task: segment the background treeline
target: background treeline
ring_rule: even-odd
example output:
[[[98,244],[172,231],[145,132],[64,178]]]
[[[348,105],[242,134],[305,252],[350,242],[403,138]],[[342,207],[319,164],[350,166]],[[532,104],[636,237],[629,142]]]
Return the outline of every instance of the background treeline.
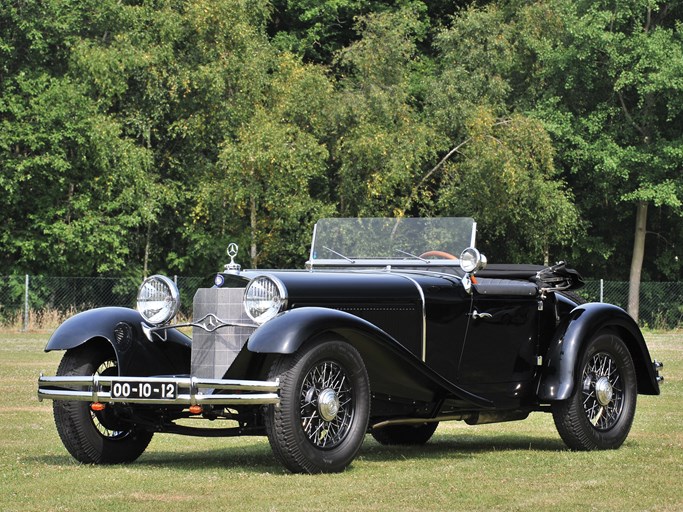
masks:
[[[243,248],[239,261],[246,267],[303,266],[313,222],[321,216],[474,216],[479,223],[479,244],[491,261],[552,261],[566,258],[587,275],[610,279],[641,278],[651,280],[680,280],[682,274],[683,208],[683,6],[681,1],[622,0],[618,1],[503,0],[486,2],[335,0],[0,0],[0,267],[3,274],[143,276],[152,272],[204,276],[226,264],[225,247],[234,240]]]

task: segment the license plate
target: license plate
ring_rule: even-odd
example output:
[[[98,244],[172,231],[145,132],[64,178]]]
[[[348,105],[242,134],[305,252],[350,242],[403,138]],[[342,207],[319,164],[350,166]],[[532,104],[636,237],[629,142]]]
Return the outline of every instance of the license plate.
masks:
[[[173,382],[165,382],[161,381],[155,382],[135,382],[128,381],[124,382],[113,382],[110,393],[112,398],[131,399],[173,399],[177,398],[177,383]]]

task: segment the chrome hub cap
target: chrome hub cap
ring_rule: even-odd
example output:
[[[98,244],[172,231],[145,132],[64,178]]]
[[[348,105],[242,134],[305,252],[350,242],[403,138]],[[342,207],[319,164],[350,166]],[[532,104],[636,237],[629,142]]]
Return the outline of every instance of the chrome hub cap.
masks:
[[[330,421],[334,420],[339,410],[339,400],[335,391],[329,388],[322,391],[318,397],[318,410],[321,417],[324,421]]]
[[[607,377],[600,377],[595,385],[595,391],[597,400],[601,406],[607,406],[610,402],[612,400],[613,392],[612,386],[609,381]]]

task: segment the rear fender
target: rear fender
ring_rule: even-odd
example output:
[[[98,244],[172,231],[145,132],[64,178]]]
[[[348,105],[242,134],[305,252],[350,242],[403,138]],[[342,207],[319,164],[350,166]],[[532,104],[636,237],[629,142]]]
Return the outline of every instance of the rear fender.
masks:
[[[491,407],[491,402],[460,388],[430,369],[420,360],[391,336],[371,323],[349,313],[333,309],[318,307],[304,307],[286,311],[259,327],[250,337],[247,344],[247,350],[252,353],[269,354],[293,354],[306,343],[313,340],[337,338],[342,339],[353,345],[361,354],[370,378],[373,392],[431,402],[446,394],[454,395],[479,407]]]
[[[601,303],[587,303],[574,308],[558,328],[545,357],[544,372],[539,384],[538,396],[541,401],[552,401],[569,399],[574,389],[576,372],[582,348],[595,334],[604,329],[610,329],[619,334],[629,349],[635,368],[637,376],[638,392],[642,394],[659,395],[659,386],[649,352],[642,334],[635,321],[622,309],[613,305]]]
[[[117,307],[109,307],[89,310],[73,316],[60,325],[48,340],[45,351],[64,350],[72,349],[90,342],[105,341],[109,343],[114,351],[118,362],[120,375],[143,376],[171,374],[190,374],[191,339],[175,329],[168,329],[154,336],[155,341],[151,342],[143,332],[142,326],[145,322],[141,315],[133,309]]]

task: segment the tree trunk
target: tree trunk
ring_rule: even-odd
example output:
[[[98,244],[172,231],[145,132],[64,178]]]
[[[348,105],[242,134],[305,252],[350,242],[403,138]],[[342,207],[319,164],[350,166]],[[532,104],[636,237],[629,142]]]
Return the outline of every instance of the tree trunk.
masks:
[[[550,251],[549,244],[546,242],[544,245],[543,252],[543,256],[544,266],[548,267],[550,264]]]
[[[250,253],[252,268],[258,268],[258,258],[256,238],[257,234],[257,216],[256,199],[252,196],[250,200],[250,216],[251,238],[251,242]]]
[[[151,248],[151,221],[147,227],[145,242],[144,256],[143,271],[143,278],[146,279],[148,275],[148,269],[149,255]]]
[[[639,305],[640,287],[642,268],[644,258],[648,203],[644,201],[640,201],[637,206],[636,222],[632,258],[629,281],[629,289],[628,312],[637,323],[639,318]]]

